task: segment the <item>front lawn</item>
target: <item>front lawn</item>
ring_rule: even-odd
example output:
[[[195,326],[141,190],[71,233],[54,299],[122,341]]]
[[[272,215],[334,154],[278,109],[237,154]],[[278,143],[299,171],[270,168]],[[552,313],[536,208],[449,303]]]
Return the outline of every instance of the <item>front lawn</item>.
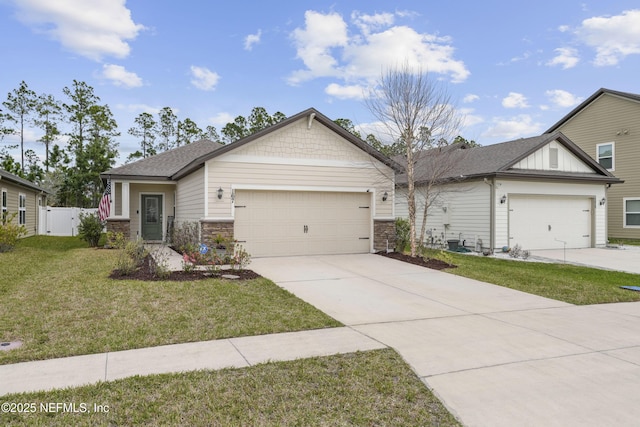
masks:
[[[455,419],[415,375],[398,354],[389,349],[263,364],[247,368],[134,377],[96,385],[48,392],[17,394],[0,397],[0,402],[21,402],[35,405],[35,413],[3,413],[3,425],[45,425],[50,426],[131,425],[245,426],[250,425],[297,426],[381,425],[394,426],[460,426]],[[72,404],[80,411],[83,403],[88,412],[73,413],[61,411],[48,414],[40,409],[41,402],[46,405],[52,402]],[[94,405],[98,405],[98,412],[94,412]]]
[[[77,237],[36,236],[22,239],[13,252],[0,254],[0,326],[0,341],[24,341],[23,347],[8,352],[0,351],[0,364],[130,349],[168,344],[341,326],[338,322],[264,278],[245,281],[234,281],[210,279],[181,282],[161,281],[112,280],[108,277],[115,266],[117,250],[91,249]]]
[[[620,286],[638,286],[640,282],[640,275],[584,267],[565,264],[557,264],[509,260],[447,252],[447,256],[459,267],[445,270],[449,273],[519,290],[525,292],[578,305],[636,301],[640,301],[640,292],[636,292],[620,289]],[[427,256],[438,256],[437,251],[428,251]]]

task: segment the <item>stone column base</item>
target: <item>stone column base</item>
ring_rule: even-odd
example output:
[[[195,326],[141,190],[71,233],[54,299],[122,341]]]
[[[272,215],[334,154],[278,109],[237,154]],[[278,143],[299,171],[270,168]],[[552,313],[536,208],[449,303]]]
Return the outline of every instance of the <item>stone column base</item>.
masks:
[[[106,224],[106,228],[108,232],[118,233],[122,233],[127,239],[132,239],[130,227],[130,219],[108,218]]]
[[[374,251],[387,251],[387,241],[388,243],[388,250],[394,250],[396,242],[395,225],[395,220],[378,220],[374,219]]]
[[[214,221],[206,220],[200,220],[201,234],[201,241],[208,246],[212,246],[214,243],[214,239],[219,235],[226,239],[234,239],[234,222],[231,220],[212,220]]]

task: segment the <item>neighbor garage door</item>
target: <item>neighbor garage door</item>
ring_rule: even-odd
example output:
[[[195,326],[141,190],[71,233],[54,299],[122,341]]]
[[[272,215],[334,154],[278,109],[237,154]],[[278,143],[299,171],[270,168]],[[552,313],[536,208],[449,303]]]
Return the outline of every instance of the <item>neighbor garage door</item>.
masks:
[[[273,256],[323,254],[367,253],[370,249],[371,218],[370,193],[305,192],[289,191],[257,191],[235,190],[235,207],[234,234],[252,256]]]
[[[509,199],[509,242],[511,247],[518,244],[526,250],[541,249],[564,248],[566,241],[566,248],[583,248],[592,246],[592,202],[590,198],[560,197],[512,196]]]

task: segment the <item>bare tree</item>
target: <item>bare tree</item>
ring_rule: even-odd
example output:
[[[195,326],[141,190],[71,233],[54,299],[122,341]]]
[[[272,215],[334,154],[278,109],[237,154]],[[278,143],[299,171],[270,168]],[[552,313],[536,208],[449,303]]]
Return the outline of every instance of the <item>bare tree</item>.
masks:
[[[411,255],[415,257],[417,252],[416,227],[416,183],[417,179],[415,167],[419,153],[428,148],[433,148],[434,141],[447,141],[453,138],[461,124],[461,118],[452,104],[446,85],[441,81],[435,80],[426,72],[421,69],[413,69],[406,63],[402,66],[393,68],[383,73],[375,88],[372,89],[365,102],[370,111],[380,122],[384,123],[392,140],[402,142],[405,147],[403,156],[406,163],[408,212],[410,225],[410,241]]]

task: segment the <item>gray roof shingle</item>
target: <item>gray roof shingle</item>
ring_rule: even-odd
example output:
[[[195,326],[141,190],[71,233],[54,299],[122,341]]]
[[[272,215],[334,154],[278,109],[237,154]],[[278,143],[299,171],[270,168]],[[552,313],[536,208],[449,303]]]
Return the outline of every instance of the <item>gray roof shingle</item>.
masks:
[[[30,181],[8,172],[0,168],[0,180],[6,180],[15,184],[32,189],[36,191],[41,191],[46,193],[47,191],[41,188],[34,183]]]

